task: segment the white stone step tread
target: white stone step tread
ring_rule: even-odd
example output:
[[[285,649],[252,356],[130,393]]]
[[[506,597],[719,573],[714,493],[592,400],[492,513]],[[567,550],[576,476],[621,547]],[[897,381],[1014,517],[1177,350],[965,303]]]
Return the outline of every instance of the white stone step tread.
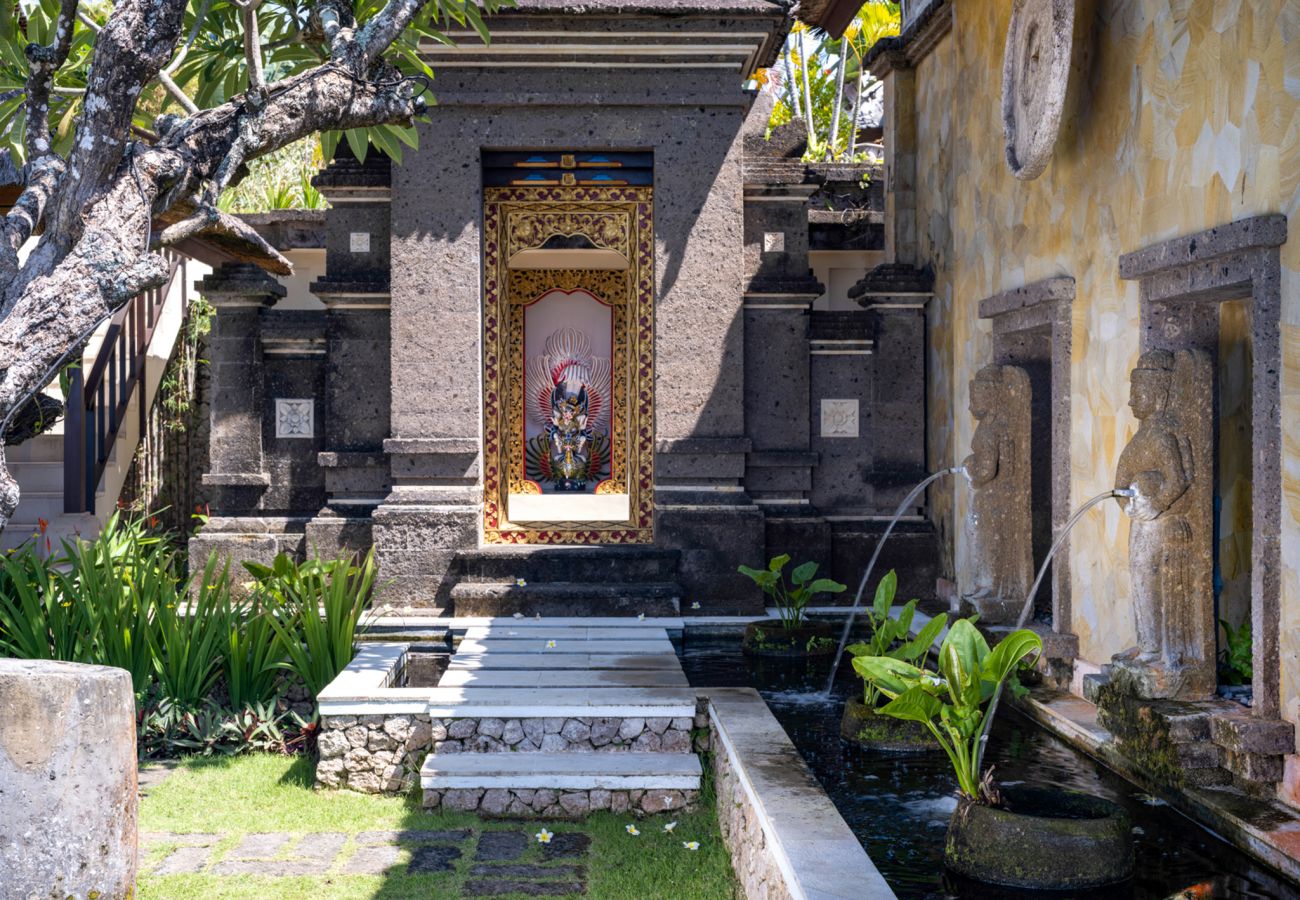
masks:
[[[438,687],[424,690],[429,703],[428,714],[436,718],[643,717],[688,717],[695,715],[696,693],[692,688],[661,687],[647,688],[609,688],[596,691],[583,688],[546,688]]]
[[[689,683],[684,673],[667,669],[629,671],[618,669],[569,669],[551,670],[507,669],[448,669],[441,677],[438,687],[578,687],[596,689],[620,687],[688,687]]]
[[[514,654],[610,654],[615,653],[676,655],[673,646],[666,638],[659,640],[625,640],[615,641],[578,639],[500,639],[492,638],[483,640],[465,639],[457,647],[457,653],[484,654],[499,652]]]
[[[429,754],[421,770],[421,784],[424,789],[440,790],[464,788],[569,789],[604,789],[619,790],[642,789],[699,789],[701,770],[699,759],[690,753],[590,752],[586,753],[485,753]]]
[[[545,640],[550,639],[570,641],[577,640],[668,640],[667,632],[661,628],[612,627],[590,628],[575,626],[554,626],[540,627],[517,626],[513,624],[496,624],[491,626],[478,626],[467,629],[463,637],[468,640]]]
[[[586,670],[618,669],[623,670],[682,670],[677,656],[659,653],[520,653],[495,651],[491,653],[456,653],[449,661],[448,670],[464,669]]]

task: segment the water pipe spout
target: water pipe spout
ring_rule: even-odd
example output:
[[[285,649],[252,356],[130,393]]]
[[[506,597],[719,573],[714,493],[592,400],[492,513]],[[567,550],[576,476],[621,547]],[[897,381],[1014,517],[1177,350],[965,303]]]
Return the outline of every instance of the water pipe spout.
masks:
[[[900,504],[881,538],[876,545],[858,587],[853,604],[845,622],[827,682],[824,695],[829,697],[832,691],[836,674],[867,584],[883,548],[898,521],[929,484],[945,476],[966,472],[965,468],[959,466],[941,470],[925,478],[910,491]]]

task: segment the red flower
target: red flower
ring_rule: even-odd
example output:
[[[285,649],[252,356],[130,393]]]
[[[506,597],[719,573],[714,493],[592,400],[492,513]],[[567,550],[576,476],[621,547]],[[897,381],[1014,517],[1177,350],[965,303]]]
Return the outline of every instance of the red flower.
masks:
[[[38,518],[38,529],[40,534],[43,535],[45,534],[48,526],[48,521],[43,518]]]
[[[148,522],[150,528],[155,528],[159,525],[159,520],[157,516],[150,516]]]

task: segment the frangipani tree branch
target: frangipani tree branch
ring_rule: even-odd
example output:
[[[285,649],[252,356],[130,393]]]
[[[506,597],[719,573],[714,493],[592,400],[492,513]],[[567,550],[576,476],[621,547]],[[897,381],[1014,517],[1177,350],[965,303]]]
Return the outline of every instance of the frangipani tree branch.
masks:
[[[238,180],[241,164],[316,133],[409,123],[425,109],[416,87],[383,59],[385,52],[434,0],[393,0],[358,31],[348,3],[330,0],[316,8],[331,60],[274,83],[264,83],[250,55],[250,89],[206,110],[184,107],[189,115],[159,117],[152,141],[131,140],[137,103],[143,91],[174,63],[187,0],[118,0],[96,37],[83,102],[66,165],[54,155],[32,160],[26,168],[26,187],[14,210],[4,219],[0,266],[44,223],[44,234],[16,277],[0,282],[0,435],[6,419],[51,379],[59,364],[82,345],[92,331],[131,297],[163,282],[169,269],[156,248],[209,232],[251,236],[241,221],[214,211],[220,189]],[[0,446],[0,529],[7,523],[17,506],[18,488],[6,470]],[[152,235],[155,218],[182,203],[189,204],[179,221]],[[69,23],[76,14],[75,0],[64,0]],[[253,46],[258,47],[254,14]]]

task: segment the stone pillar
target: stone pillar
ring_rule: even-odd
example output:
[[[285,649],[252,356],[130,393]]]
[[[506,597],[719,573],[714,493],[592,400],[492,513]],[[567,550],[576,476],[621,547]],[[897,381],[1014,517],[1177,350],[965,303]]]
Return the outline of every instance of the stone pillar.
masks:
[[[933,275],[910,266],[886,263],[875,268],[849,290],[849,296],[870,313],[873,325],[872,438],[875,454],[871,468],[874,505],[881,514],[892,514],[909,490],[926,475],[926,363],[927,351],[925,307],[932,295]],[[924,505],[924,498],[919,498],[918,513]]]
[[[259,506],[262,492],[269,484],[263,461],[264,380],[260,320],[261,311],[285,295],[285,288],[255,265],[228,263],[200,281],[199,291],[216,309],[211,328],[208,353],[211,383],[209,455],[210,471],[202,476],[202,483],[211,489],[213,515],[221,516],[251,515]]]
[[[123,669],[60,662],[0,659],[0,797],[3,801],[3,835],[0,839],[0,879],[5,897],[88,897],[123,898],[133,896],[137,864],[137,769],[134,695],[129,674]]]
[[[326,306],[326,352],[323,406],[324,446],[317,463],[325,470],[326,504],[307,526],[307,543],[329,553],[346,548],[363,551],[373,543],[371,514],[390,492],[389,460],[382,443],[390,434],[391,382],[390,371],[390,331],[391,163],[387,157],[372,150],[363,165],[349,152],[343,152],[313,181],[332,205],[326,216],[326,276],[311,285],[311,290]]]
[[[915,265],[920,261],[916,229],[916,164],[917,148],[915,71],[903,53],[895,51],[881,54],[871,65],[872,74],[884,81],[885,247],[887,261]]]

